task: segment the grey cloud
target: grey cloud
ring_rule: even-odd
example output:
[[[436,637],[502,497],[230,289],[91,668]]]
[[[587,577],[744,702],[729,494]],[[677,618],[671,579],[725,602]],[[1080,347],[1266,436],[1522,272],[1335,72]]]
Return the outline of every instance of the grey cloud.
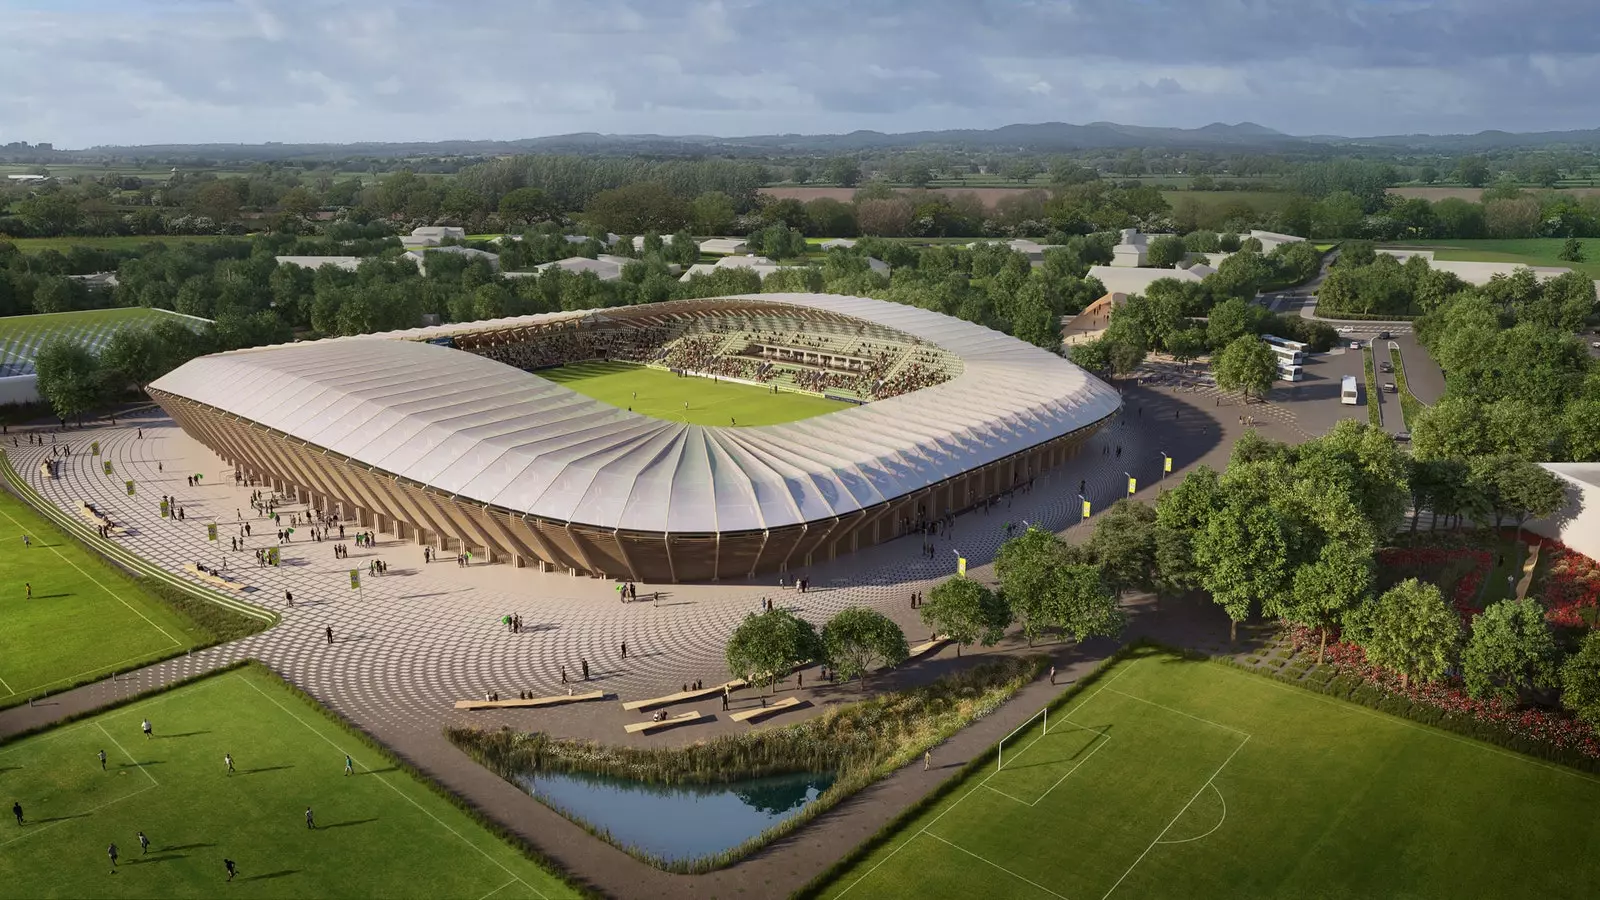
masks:
[[[596,0],[577,6],[552,0],[482,0],[465,15],[423,0],[378,5],[350,0],[244,0],[238,3],[89,0],[85,3],[20,10],[0,19],[0,82],[7,85],[5,136],[64,145],[178,141],[417,140],[448,136],[517,137],[575,131],[749,134],[753,133],[989,127],[1019,121],[1115,119],[1133,124],[1191,125],[1247,119],[1298,133],[1574,128],[1595,125],[1586,87],[1600,71],[1592,36],[1600,25],[1600,5],[1588,0],[1542,0],[1536,16],[1508,0],[878,0],[680,0]]]

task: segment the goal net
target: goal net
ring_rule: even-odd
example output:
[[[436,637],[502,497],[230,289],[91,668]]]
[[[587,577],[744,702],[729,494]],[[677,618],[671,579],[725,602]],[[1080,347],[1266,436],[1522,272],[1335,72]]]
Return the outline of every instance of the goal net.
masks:
[[[999,741],[997,756],[997,771],[1003,768],[1008,756],[1013,756],[1048,733],[1048,707],[1031,716],[1010,733]],[[1030,737],[1026,733],[1036,724],[1040,725],[1038,734]]]

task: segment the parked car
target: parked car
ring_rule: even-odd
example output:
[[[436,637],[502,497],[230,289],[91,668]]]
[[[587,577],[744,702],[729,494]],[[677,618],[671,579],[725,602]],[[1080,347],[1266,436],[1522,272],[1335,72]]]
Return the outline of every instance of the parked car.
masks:
[[[1403,431],[1394,434],[1393,439],[1398,442],[1410,442],[1411,438],[1411,435],[1409,431]]]
[[[1362,345],[1360,341],[1350,341],[1348,347],[1352,350],[1358,350],[1362,349]]]
[[[1393,371],[1393,367],[1391,363],[1386,361],[1379,362],[1379,371],[1385,373],[1390,373]]]
[[[1600,349],[1600,341],[1594,341],[1591,343],[1591,347],[1596,349]]]
[[[1381,340],[1385,340],[1390,339],[1390,332],[1386,330],[1382,330],[1377,333],[1377,338]]]
[[[1383,383],[1383,391],[1387,393],[1397,393],[1397,386],[1393,383]]]

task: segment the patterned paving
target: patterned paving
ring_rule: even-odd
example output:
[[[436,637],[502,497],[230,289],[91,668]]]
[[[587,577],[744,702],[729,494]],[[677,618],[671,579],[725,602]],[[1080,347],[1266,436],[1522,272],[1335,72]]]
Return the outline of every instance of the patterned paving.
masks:
[[[1098,510],[1125,493],[1125,470],[1138,477],[1141,488],[1157,482],[1169,427],[1133,415],[1096,436],[1077,461],[1036,482],[1031,491],[957,520],[951,536],[937,539],[934,559],[921,557],[919,537],[906,538],[809,571],[812,587],[804,596],[771,583],[640,586],[641,595],[661,587],[661,603],[620,603],[612,585],[602,581],[490,565],[463,570],[449,561],[423,566],[421,547],[387,538],[371,550],[352,546],[350,560],[335,560],[332,542],[312,543],[304,526],[283,549],[279,568],[257,568],[252,550],[277,544],[275,526],[248,508],[248,488],[235,488],[223,464],[155,410],[107,426],[73,431],[53,438],[69,442],[73,453],[56,481],[40,477],[38,462],[51,448],[22,442],[9,449],[18,470],[52,501],[70,512],[86,499],[132,527],[120,541],[137,554],[177,573],[190,561],[220,565],[254,589],[245,597],[280,613],[283,621],[268,632],[149,668],[133,676],[154,682],[203,671],[246,655],[262,659],[325,704],[367,728],[436,731],[444,722],[464,721],[450,703],[489,691],[559,693],[561,667],[574,674],[586,658],[596,685],[624,699],[657,696],[693,679],[725,679],[722,644],[734,625],[768,596],[817,624],[850,605],[871,605],[894,617],[914,638],[922,633],[907,598],[953,572],[957,549],[977,568],[993,557],[1007,521],[1061,529],[1076,521],[1080,478]],[[538,712],[538,728],[584,735],[593,716],[581,706]],[[229,553],[228,538],[237,534],[239,509],[254,530],[243,552]],[[186,512],[180,523],[159,516],[161,494],[173,495]],[[88,450],[95,439],[117,473],[107,477]],[[498,622],[507,613],[522,614],[526,631],[512,635]],[[391,574],[369,578],[365,567],[372,557],[387,561]],[[354,566],[362,571],[362,595],[349,589],[347,571]],[[206,523],[219,522],[219,544],[206,541]],[[198,471],[208,485],[190,489],[185,477]],[[509,713],[504,721],[528,723],[528,713]],[[136,480],[138,496],[126,496],[123,481]],[[280,506],[285,521],[304,506]],[[283,602],[285,588],[296,596],[294,609]],[[334,628],[335,644],[327,645],[323,628]],[[626,640],[629,658],[620,660],[618,647]],[[474,713],[474,723],[494,721]]]

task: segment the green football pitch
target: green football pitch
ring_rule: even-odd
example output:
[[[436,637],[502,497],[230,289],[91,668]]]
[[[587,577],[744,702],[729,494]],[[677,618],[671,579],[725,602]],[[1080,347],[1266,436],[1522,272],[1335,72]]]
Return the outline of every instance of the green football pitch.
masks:
[[[212,639],[199,626],[56,528],[12,495],[0,491],[0,707],[13,705],[38,695],[181,652]],[[24,545],[24,534],[31,539],[31,546]]]
[[[1393,897],[1417,898],[1590,897],[1600,876],[1600,779],[1213,663],[1188,661],[1155,651],[1139,651],[1096,679],[1066,705],[1004,742],[1003,763],[996,757],[824,885],[819,895],[836,898],[1082,898]]]
[[[621,362],[588,362],[541,370],[537,374],[594,399],[648,416],[704,426],[754,426],[779,424],[849,408],[852,404],[811,395],[788,392],[773,393],[761,387],[694,376],[681,377],[667,371]]]
[[[576,896],[572,889],[354,737],[264,671],[245,669],[218,675],[0,748],[0,800],[8,809],[0,835],[0,893],[11,897],[289,897],[548,898]],[[17,826],[8,811],[11,803],[21,803],[26,824]],[[107,847],[115,842],[121,861],[113,875]],[[235,860],[239,874],[227,884],[224,858]],[[355,775],[344,775],[345,753],[352,757]],[[142,719],[152,722],[153,738],[141,735]],[[139,830],[150,839],[148,854],[140,851]],[[307,829],[304,812],[310,806],[317,828]],[[228,775],[223,756],[231,753],[236,771]],[[108,757],[104,771],[96,754],[103,749]]]

